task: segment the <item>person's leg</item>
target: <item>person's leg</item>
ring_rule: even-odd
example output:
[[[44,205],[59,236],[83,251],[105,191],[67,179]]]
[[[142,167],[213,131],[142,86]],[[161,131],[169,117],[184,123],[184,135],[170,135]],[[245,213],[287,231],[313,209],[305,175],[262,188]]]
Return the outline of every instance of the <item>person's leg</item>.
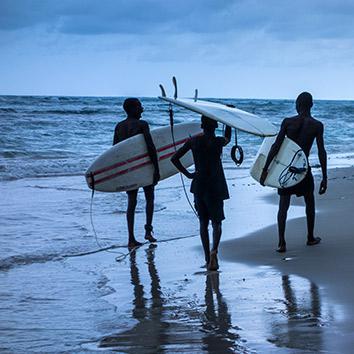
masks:
[[[279,242],[277,251],[280,252],[285,252],[286,250],[285,231],[287,215],[287,212],[289,208],[290,203],[291,195],[280,195],[279,205],[278,216],[277,214],[278,230]]]
[[[130,191],[127,192],[128,198],[127,215],[128,235],[129,235],[128,246],[137,246],[142,244],[138,242],[137,242],[134,235],[134,225],[135,211],[137,203],[137,197],[138,189]]]
[[[200,234],[201,240],[203,247],[205,257],[205,261],[207,265],[209,264],[210,260],[210,249],[209,234],[208,230],[209,220],[200,218],[199,220],[200,224]]]
[[[209,223],[209,217],[207,207],[203,198],[199,196],[195,195],[194,198],[194,202],[195,208],[198,214],[199,221],[200,227],[200,236],[204,252],[206,266],[208,266],[210,259],[210,250],[209,233],[208,229]]]
[[[309,245],[313,245],[317,244],[322,240],[318,237],[314,237],[315,212],[315,200],[313,192],[311,192],[304,195],[304,198],[306,206],[307,227],[308,231],[307,238],[307,244]]]
[[[222,221],[218,222],[213,221],[212,223],[213,231],[213,247],[211,252],[210,253],[210,261],[208,265],[208,270],[215,271],[219,269],[219,266],[217,257],[218,247],[220,242],[222,230],[221,226],[221,222]]]
[[[212,222],[213,234],[213,246],[212,251],[213,251],[217,252],[221,237],[222,231],[222,226],[221,222]]]
[[[153,236],[152,233],[153,229],[152,224],[154,209],[154,185],[143,187],[145,196],[146,204],[146,210],[145,208],[146,214],[145,235],[145,239],[149,240],[151,242],[156,242],[156,240]]]

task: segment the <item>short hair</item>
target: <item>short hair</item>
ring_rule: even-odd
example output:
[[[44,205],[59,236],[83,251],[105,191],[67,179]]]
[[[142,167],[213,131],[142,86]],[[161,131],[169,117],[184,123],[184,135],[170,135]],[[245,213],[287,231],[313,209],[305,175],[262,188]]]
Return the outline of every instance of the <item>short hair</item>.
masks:
[[[218,125],[217,121],[210,118],[206,116],[202,115],[201,120],[201,125],[202,129],[215,129],[219,126]]]
[[[311,94],[307,92],[303,92],[297,97],[296,101],[296,105],[299,111],[301,112],[305,111],[309,111],[312,108],[313,104],[313,99]]]
[[[128,115],[134,108],[135,108],[137,103],[140,103],[140,100],[136,98],[131,97],[126,99],[125,100],[123,104],[123,108]]]

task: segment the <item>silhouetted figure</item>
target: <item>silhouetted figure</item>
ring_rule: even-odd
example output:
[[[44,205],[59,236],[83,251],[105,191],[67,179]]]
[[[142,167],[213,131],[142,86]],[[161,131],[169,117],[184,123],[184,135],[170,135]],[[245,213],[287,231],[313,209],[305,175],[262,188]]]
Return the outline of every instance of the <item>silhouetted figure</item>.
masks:
[[[217,257],[218,248],[222,231],[221,224],[224,219],[223,201],[229,198],[227,185],[222,166],[221,157],[223,147],[229,143],[231,136],[231,128],[227,126],[225,130],[225,137],[215,137],[215,130],[218,126],[217,122],[203,115],[201,119],[202,123],[201,126],[204,132],[202,135],[189,139],[175,154],[171,160],[176,167],[181,172],[188,178],[192,179],[191,191],[194,195],[194,200],[200,223],[200,234],[205,256],[206,265],[209,270],[217,270],[219,267]],[[180,160],[189,150],[192,150],[195,167],[195,172],[191,173],[183,166]],[[211,252],[210,251],[208,226],[211,219],[213,232],[213,246]]]
[[[286,135],[298,144],[308,157],[314,141],[316,139],[318,150],[318,155],[322,171],[322,179],[319,190],[319,194],[325,194],[327,187],[327,155],[325,150],[323,137],[324,129],[323,124],[311,116],[311,109],[313,105],[313,100],[311,94],[307,92],[303,92],[297,97],[296,104],[296,108],[298,115],[293,117],[284,119],[281,125],[280,131],[268,155],[263,171],[260,182],[263,186],[268,172],[268,168],[273,159],[277,154]],[[307,246],[316,245],[321,241],[321,237],[314,237],[315,210],[314,187],[314,181],[310,165],[308,171],[304,180],[298,184],[292,187],[283,189],[277,189],[280,196],[278,216],[278,231],[279,237],[278,252],[286,252],[285,229],[288,209],[290,204],[291,195],[303,196],[306,204],[307,230],[308,228],[307,241]]]
[[[139,134],[143,134],[147,147],[148,154],[154,167],[153,184],[145,187],[143,187],[146,201],[146,214],[145,235],[145,239],[151,242],[155,242],[156,240],[153,236],[152,232],[153,230],[152,223],[154,208],[154,187],[158,182],[160,178],[158,163],[158,159],[156,149],[151,136],[148,123],[145,121],[140,119],[143,111],[144,111],[142,104],[137,98],[129,98],[124,101],[123,106],[124,109],[127,114],[127,118],[116,125],[114,134],[113,145],[118,143],[131,137]],[[134,247],[139,246],[142,244],[135,239],[134,232],[134,219],[137,202],[137,198],[138,188],[127,192],[128,197],[127,218],[128,230],[129,236],[128,247]]]
[[[235,353],[239,351],[235,350],[240,348],[240,352],[243,352],[236,341],[240,339],[238,335],[233,332],[232,322],[230,313],[229,313],[227,304],[222,295],[219,288],[219,273],[208,273],[206,277],[205,300],[206,307],[205,314],[205,319],[202,323],[203,333],[206,333],[203,337],[203,342],[207,353]]]
[[[282,288],[284,295],[284,299],[285,309],[281,311],[281,315],[277,321],[275,316],[272,322],[272,328],[274,339],[270,341],[280,347],[284,347],[291,349],[303,350],[307,352],[321,352],[323,345],[323,330],[320,295],[318,287],[312,282],[305,287],[302,283],[300,287],[296,282],[307,282],[303,279],[293,279],[288,275],[282,275]],[[284,318],[287,320],[285,323]]]
[[[163,321],[164,307],[164,301],[160,283],[160,278],[155,263],[155,249],[157,245],[150,244],[146,252],[146,258],[148,266],[148,271],[151,282],[151,299],[147,298],[147,294],[144,290],[144,286],[140,279],[138,266],[136,260],[136,250],[132,250],[129,255],[130,256],[131,284],[133,285],[134,293],[132,313],[132,317],[138,321],[134,327],[123,332],[110,335],[103,338],[99,344],[99,348],[107,348],[117,352],[146,353],[157,353],[162,352],[164,344],[169,342],[166,332],[168,325]]]

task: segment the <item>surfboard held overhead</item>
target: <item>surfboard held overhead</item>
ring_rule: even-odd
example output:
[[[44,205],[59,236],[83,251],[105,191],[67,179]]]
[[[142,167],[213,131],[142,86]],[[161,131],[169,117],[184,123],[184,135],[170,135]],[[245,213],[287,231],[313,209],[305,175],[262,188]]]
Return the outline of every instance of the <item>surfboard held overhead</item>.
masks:
[[[277,131],[276,127],[266,119],[239,109],[227,106],[223,104],[197,99],[199,100],[184,98],[177,98],[177,99],[169,97],[159,96],[160,99],[170,103],[187,109],[199,114],[204,115],[221,123],[226,124],[236,129],[255,135],[264,137],[277,135]]]

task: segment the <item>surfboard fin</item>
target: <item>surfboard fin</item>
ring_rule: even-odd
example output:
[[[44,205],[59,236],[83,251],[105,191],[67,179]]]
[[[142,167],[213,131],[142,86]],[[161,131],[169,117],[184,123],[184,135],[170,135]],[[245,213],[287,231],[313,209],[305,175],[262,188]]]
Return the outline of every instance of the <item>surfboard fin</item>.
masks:
[[[166,97],[166,92],[162,84],[159,84],[160,89],[161,91],[161,95],[162,97]]]
[[[175,76],[173,76],[172,80],[174,87],[175,91],[174,92],[174,99],[177,99],[178,95],[177,92],[178,94],[177,87],[177,81]]]
[[[195,89],[194,102],[197,102],[198,98],[198,89]]]

